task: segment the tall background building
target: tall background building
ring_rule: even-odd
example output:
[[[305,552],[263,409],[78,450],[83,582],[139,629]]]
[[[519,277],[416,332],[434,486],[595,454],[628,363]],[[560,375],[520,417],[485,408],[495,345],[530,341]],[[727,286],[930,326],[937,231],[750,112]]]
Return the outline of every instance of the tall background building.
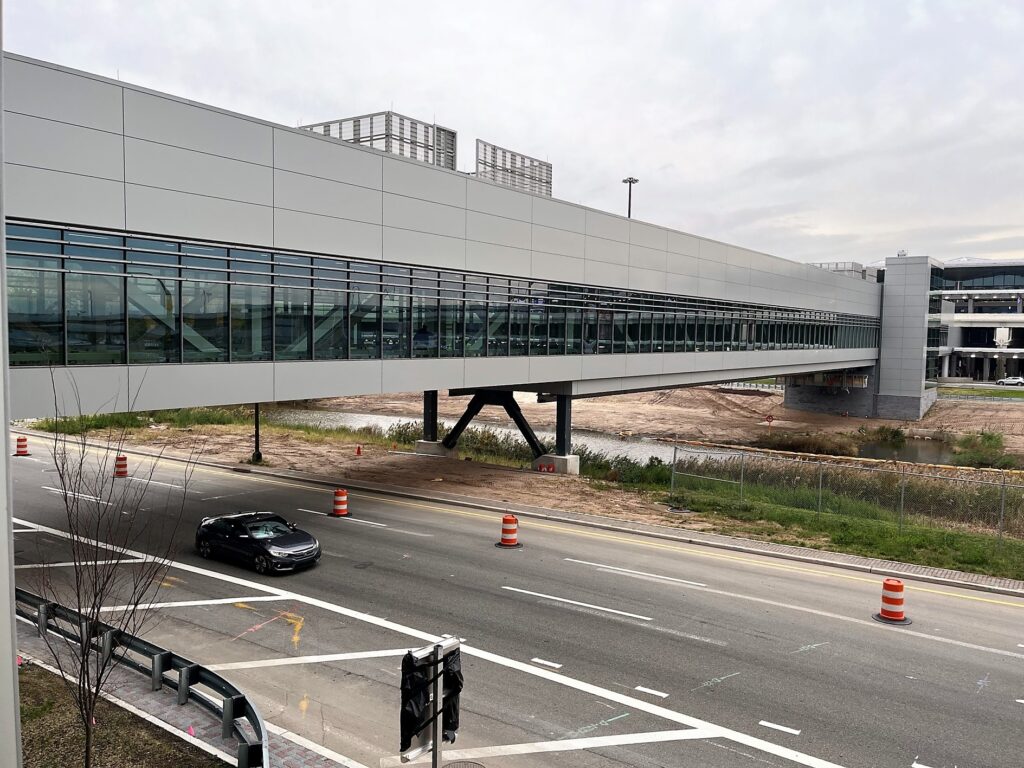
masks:
[[[552,197],[552,165],[547,162],[521,154],[485,141],[476,139],[476,177],[507,186],[522,191]]]
[[[389,111],[302,126],[306,130],[349,142],[363,145],[451,170],[456,170],[457,134],[454,130]]]

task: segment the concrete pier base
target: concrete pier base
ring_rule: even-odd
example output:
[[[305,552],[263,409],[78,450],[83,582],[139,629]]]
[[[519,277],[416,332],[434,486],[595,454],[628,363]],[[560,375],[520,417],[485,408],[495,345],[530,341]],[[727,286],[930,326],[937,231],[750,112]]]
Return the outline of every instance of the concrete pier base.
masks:
[[[439,441],[420,440],[416,442],[415,453],[452,458],[458,458],[458,451],[454,448],[450,449],[446,447]]]
[[[579,475],[579,455],[567,455],[545,454],[533,460],[533,469],[541,472],[540,468],[544,466],[544,471],[552,471],[559,474]]]

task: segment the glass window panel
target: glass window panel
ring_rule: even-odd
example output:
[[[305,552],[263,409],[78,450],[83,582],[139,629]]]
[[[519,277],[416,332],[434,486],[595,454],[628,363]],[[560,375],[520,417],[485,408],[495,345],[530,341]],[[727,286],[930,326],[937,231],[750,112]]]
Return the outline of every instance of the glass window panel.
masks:
[[[442,299],[440,306],[440,357],[463,357],[463,304],[460,300],[450,299]],[[478,338],[478,344],[482,348],[482,338]]]
[[[611,353],[613,348],[612,339],[613,313],[605,311],[598,311],[597,316],[598,331],[597,352],[600,354],[607,354]]]
[[[578,355],[582,353],[583,345],[583,311],[580,309],[573,308],[566,310],[566,353],[572,355]]]
[[[8,267],[23,267],[31,269],[46,269],[61,270],[61,259],[38,256],[19,256],[7,254],[7,263]]]
[[[52,242],[35,242],[16,240],[7,240],[7,249],[12,252],[22,252],[46,254],[61,254],[61,247],[60,243]]]
[[[672,347],[671,336],[671,324],[666,330],[665,316],[661,314],[654,314],[652,317],[653,322],[652,333],[652,351],[660,353],[666,350],[666,337],[668,337],[668,342],[667,347],[670,351]]]
[[[10,365],[64,365],[62,316],[63,310],[61,276],[60,272],[46,272],[8,269],[7,276],[8,347]]]
[[[102,247],[108,247],[121,248],[124,244],[124,238],[119,235],[111,235],[107,234],[66,231],[64,239],[70,243],[79,243]]]
[[[382,309],[383,317],[382,335],[383,347],[383,357],[389,359],[410,358],[410,299],[406,296],[384,295]]]
[[[595,354],[598,350],[598,311],[591,309],[583,310],[582,324],[582,348],[583,354]]]
[[[413,337],[413,358],[431,358],[438,357],[440,348],[439,333],[439,304],[437,299],[418,296],[412,298],[412,328],[414,328]]]
[[[513,304],[510,310],[509,336],[510,340],[510,356],[519,356],[528,354],[529,324],[530,318],[529,307],[521,304]]]
[[[124,363],[126,350],[124,294],[124,278],[99,275],[67,274],[65,278],[65,304],[67,328],[67,356],[69,365]]]
[[[183,243],[180,249],[182,253],[208,257],[216,259],[224,259],[228,254],[227,248]],[[183,256],[182,263],[185,263],[187,259]]]
[[[221,283],[213,283],[186,281],[182,283],[182,327],[184,362],[224,362],[228,360],[228,285]]]
[[[127,281],[129,357],[128,363],[176,363],[181,361],[181,350],[179,330],[179,291],[177,282],[155,277],[132,276]]]
[[[641,313],[640,320],[638,340],[638,350],[641,352],[649,353],[653,350],[652,342],[653,338],[652,317],[652,313]]]
[[[613,314],[612,341],[612,353],[623,353],[627,351],[627,314],[622,312],[618,312]]]
[[[57,240],[61,239],[61,230],[41,227],[34,227],[8,223],[6,226],[6,233],[7,237],[14,237],[19,236],[24,237],[50,239]]]
[[[529,355],[544,355],[548,354],[548,312],[546,307],[540,306],[533,306],[530,311],[530,344]]]
[[[313,319],[314,359],[348,359],[348,329],[347,294],[342,292],[318,290],[314,292]]]
[[[381,355],[380,316],[380,294],[366,293],[349,293],[350,307],[350,359],[379,359]]]
[[[509,306],[504,303],[492,303],[487,306],[487,352],[488,356],[504,357],[509,355],[510,345],[510,315]]]
[[[312,358],[312,337],[311,333],[312,317],[312,294],[310,290],[291,287],[274,289],[274,347],[276,360],[308,360]]]
[[[641,317],[640,313],[632,312],[626,314],[626,326],[625,351],[630,353],[638,351],[639,348]]]
[[[487,304],[482,302],[466,302],[465,309],[465,357],[481,357],[487,355]]]
[[[230,289],[231,349],[232,361],[252,361],[271,360],[273,338],[271,288],[264,286],[232,285]]]

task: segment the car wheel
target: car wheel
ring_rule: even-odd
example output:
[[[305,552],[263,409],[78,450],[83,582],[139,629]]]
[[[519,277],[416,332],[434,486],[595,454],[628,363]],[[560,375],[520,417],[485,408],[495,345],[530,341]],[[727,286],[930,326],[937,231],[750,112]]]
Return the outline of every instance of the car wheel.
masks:
[[[257,555],[254,561],[254,566],[257,573],[262,575],[268,573],[270,569],[270,562],[264,555]]]
[[[197,548],[199,553],[201,557],[205,559],[209,559],[212,555],[212,549],[211,545],[209,541],[204,539],[198,543]]]

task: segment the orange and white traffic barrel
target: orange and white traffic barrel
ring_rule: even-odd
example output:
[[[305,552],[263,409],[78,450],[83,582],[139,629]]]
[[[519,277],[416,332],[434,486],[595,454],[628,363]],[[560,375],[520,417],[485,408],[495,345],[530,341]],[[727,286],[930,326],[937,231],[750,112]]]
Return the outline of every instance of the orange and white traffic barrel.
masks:
[[[115,459],[114,478],[128,478],[128,463],[127,456],[123,455],[118,455]]]
[[[522,548],[522,544],[518,543],[517,533],[518,525],[518,519],[513,515],[507,514],[503,516],[500,541],[495,544],[496,547],[509,549],[514,548]]]
[[[912,623],[910,619],[905,616],[904,607],[904,585],[902,581],[892,578],[886,578],[883,583],[881,611],[873,615],[874,619],[881,622],[907,625]]]
[[[30,454],[28,448],[28,441],[26,436],[17,436],[16,441],[16,451],[15,456],[29,456]]]
[[[335,489],[334,496],[333,508],[330,516],[337,517],[343,517],[349,515],[348,506],[348,493],[346,489]]]

